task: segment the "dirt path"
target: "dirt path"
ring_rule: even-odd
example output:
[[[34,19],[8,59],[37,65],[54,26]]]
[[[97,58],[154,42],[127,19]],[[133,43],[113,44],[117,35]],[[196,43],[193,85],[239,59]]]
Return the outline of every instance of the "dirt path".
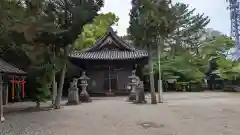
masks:
[[[145,134],[152,135],[240,135],[240,94],[218,93],[169,93],[164,96],[165,100],[165,104],[152,105],[148,104],[144,105],[136,105],[125,102],[123,97],[105,98],[97,98],[100,100],[93,100],[93,103],[82,104],[78,106],[67,106],[60,110],[36,112],[26,112],[5,114],[7,120],[4,125],[0,125],[0,135],[147,135]],[[25,103],[21,106],[30,106],[33,104]]]

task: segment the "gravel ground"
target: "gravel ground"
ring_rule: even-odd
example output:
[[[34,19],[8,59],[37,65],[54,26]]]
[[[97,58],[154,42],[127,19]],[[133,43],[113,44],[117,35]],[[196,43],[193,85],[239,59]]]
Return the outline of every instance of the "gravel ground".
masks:
[[[124,97],[92,98],[95,99],[92,103],[86,103],[76,106],[66,106],[59,110],[53,110],[34,112],[29,110],[15,112],[15,110],[20,110],[35,105],[31,103],[25,103],[9,105],[7,106],[5,116],[6,120],[4,124],[0,124],[0,135],[147,135],[145,134],[152,135],[240,135],[240,94],[228,93],[216,93],[207,92],[203,93],[167,93],[164,97],[165,103],[156,105],[147,104],[143,105],[136,105],[124,101]]]

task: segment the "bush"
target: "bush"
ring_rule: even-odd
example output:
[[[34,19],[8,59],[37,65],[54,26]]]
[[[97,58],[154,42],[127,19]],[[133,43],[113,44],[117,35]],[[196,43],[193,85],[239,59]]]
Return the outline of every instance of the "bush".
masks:
[[[30,69],[27,76],[26,84],[26,88],[27,98],[32,101],[38,103],[36,104],[40,104],[40,102],[44,102],[49,99],[51,98],[50,88],[48,84],[52,82],[45,78],[47,77],[43,74],[43,70],[31,69]]]

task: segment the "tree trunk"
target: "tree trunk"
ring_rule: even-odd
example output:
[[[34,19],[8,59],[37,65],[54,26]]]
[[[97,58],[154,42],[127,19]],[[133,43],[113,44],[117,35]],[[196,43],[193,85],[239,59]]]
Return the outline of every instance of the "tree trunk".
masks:
[[[161,37],[159,37],[159,43],[157,47],[158,47],[157,51],[158,63],[158,70],[159,74],[158,85],[158,101],[159,103],[163,103],[163,89],[162,85],[161,70],[161,46],[163,42],[162,43],[163,39],[161,42]]]
[[[55,100],[56,102],[57,90],[57,85],[56,81],[55,77],[56,79],[55,74],[55,70],[52,77],[53,81],[52,82],[52,105],[54,105]]]
[[[174,43],[172,44],[171,53],[172,58],[176,58],[175,57],[178,53],[179,50],[177,49],[181,48],[180,36],[178,35],[180,35],[179,31],[179,27],[177,30],[177,32],[176,43]]]
[[[36,108],[39,109],[40,109],[40,101],[36,101]]]
[[[67,66],[67,58],[69,53],[68,52],[68,46],[64,47],[64,57],[65,55],[63,67],[61,71],[61,75],[59,85],[59,89],[58,87],[56,99],[54,103],[54,108],[56,109],[60,109],[60,104],[62,96],[64,82]]]
[[[0,74],[0,125],[3,121],[4,123],[5,118],[4,120],[3,113],[3,83],[2,74]]]
[[[53,46],[53,63],[51,64],[54,64],[54,67],[52,77],[52,104],[54,107],[54,103],[56,99],[57,91],[56,75],[56,73],[55,68],[56,70],[55,66],[55,63],[54,63],[56,55],[55,54],[55,46]]]
[[[148,53],[149,57],[148,58],[149,72],[150,84],[151,98],[151,104],[157,104],[156,95],[156,94],[154,86],[154,74],[153,69],[152,54],[152,48],[151,47],[153,46],[149,45],[148,48]]]
[[[171,47],[171,55],[173,59],[176,55],[176,48],[177,44],[175,43],[173,43]]]

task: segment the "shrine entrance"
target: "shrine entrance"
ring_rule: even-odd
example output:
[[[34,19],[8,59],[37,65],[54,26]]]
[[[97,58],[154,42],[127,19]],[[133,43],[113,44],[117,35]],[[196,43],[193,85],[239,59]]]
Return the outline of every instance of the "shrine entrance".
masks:
[[[118,90],[118,77],[117,73],[114,69],[113,67],[109,66],[108,70],[103,71],[104,73],[104,80],[103,87],[105,91],[110,93],[115,92]]]

